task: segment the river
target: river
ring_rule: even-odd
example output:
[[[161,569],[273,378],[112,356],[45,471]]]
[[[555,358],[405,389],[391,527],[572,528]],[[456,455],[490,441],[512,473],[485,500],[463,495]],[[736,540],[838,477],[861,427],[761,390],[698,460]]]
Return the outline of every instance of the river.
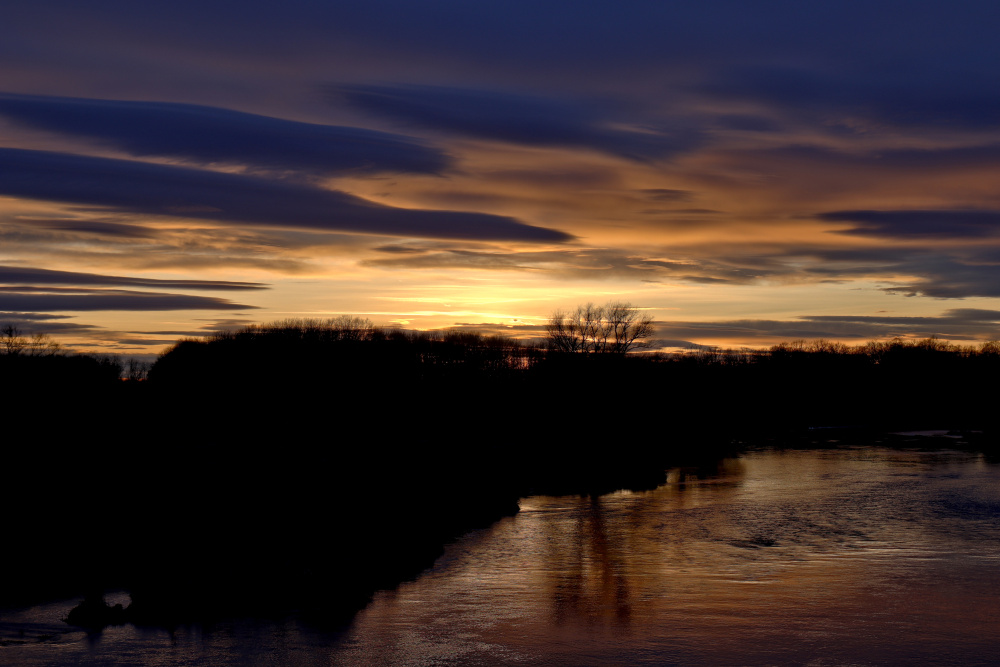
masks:
[[[665,485],[648,492],[620,492],[598,497],[531,497],[522,499],[520,513],[452,543],[432,569],[394,591],[381,592],[343,631],[324,630],[297,618],[229,622],[167,631],[121,626],[90,636],[59,622],[75,600],[0,613],[0,664],[317,665],[420,665],[903,664],[994,664],[1000,651],[1000,467],[974,452],[858,448],[850,449],[756,451],[723,462],[714,470],[671,470]]]

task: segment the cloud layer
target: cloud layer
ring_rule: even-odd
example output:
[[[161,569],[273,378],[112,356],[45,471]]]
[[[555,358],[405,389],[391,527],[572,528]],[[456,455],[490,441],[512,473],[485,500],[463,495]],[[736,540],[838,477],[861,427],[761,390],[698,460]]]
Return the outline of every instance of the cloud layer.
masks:
[[[253,305],[237,303],[221,298],[163,293],[116,290],[112,291],[85,291],[75,294],[20,292],[0,291],[0,311],[26,312],[135,311],[236,310],[256,309]]]
[[[89,273],[60,271],[26,267],[0,266],[0,285],[49,285],[154,287],[166,289],[221,290],[254,290],[267,288],[264,284],[247,282],[200,280],[175,280],[114,276]]]
[[[905,239],[973,239],[984,237],[994,237],[1000,234],[1000,210],[862,210],[858,211],[837,211],[820,214],[818,219],[830,221],[854,223],[858,226],[841,233],[864,235],[886,238]]]
[[[68,321],[65,313],[140,312],[121,341],[141,341],[141,332],[198,331],[200,325],[172,308],[197,309],[209,321],[365,311],[381,322],[418,322],[420,326],[538,326],[548,311],[590,299],[619,298],[646,306],[661,324],[661,340],[696,346],[707,340],[766,344],[777,338],[939,335],[972,341],[995,336],[1000,299],[1000,45],[996,2],[767,2],[638,3],[630,6],[513,0],[501,5],[446,0],[373,0],[365,4],[218,0],[178,4],[9,0],[0,27],[0,164],[0,304],[7,319],[108,333],[101,324]]]
[[[700,132],[692,128],[668,132],[659,128],[639,127],[631,130],[615,129],[611,122],[617,119],[611,110],[592,102],[525,96],[497,90],[482,90],[427,86],[379,86],[341,85],[330,88],[334,98],[342,99],[366,112],[391,119],[404,125],[425,128],[448,134],[533,146],[584,148],[634,160],[662,159],[693,148],[703,141]]]
[[[296,183],[242,175],[141,162],[41,151],[0,148],[0,194],[29,199],[76,204],[135,214],[199,219],[218,222],[301,228],[395,236],[533,242],[564,242],[571,237],[566,233],[525,224],[511,218],[488,214],[395,208],[378,204],[344,193]]]
[[[268,286],[259,283],[203,280],[176,280],[118,276],[42,269],[29,267],[0,266],[0,311],[7,311],[4,321],[30,321],[36,323],[33,327],[51,330],[65,330],[66,326],[51,327],[50,323],[36,324],[52,318],[45,312],[120,311],[245,310],[257,307],[221,298],[153,291],[147,289],[216,290],[241,291],[264,289]],[[147,290],[130,290],[121,287],[143,287]]]
[[[805,315],[793,320],[720,320],[712,322],[695,322],[671,321],[657,322],[657,336],[661,345],[675,347],[699,347],[694,341],[715,340],[719,346],[765,345],[784,340],[817,339],[845,340],[857,344],[869,340],[899,337],[906,338],[930,338],[966,340],[971,334],[985,340],[1000,338],[1000,311],[981,309],[951,309],[938,316],[909,316]]]
[[[240,165],[259,170],[303,172],[312,175],[329,175],[345,172],[405,172],[438,174],[448,166],[449,160],[443,153],[405,137],[361,128],[310,124],[204,106],[161,102],[145,102],[36,96],[0,93],[0,116],[23,126],[93,140],[137,157],[170,157],[201,165],[220,164]]]

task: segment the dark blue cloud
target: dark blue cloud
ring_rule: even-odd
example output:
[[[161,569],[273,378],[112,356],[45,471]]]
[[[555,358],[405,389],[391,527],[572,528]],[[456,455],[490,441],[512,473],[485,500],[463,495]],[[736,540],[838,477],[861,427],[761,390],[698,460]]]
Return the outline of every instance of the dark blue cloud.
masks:
[[[838,68],[819,67],[735,67],[699,85],[695,89],[723,99],[756,102],[791,116],[808,119],[834,129],[851,132],[860,120],[897,127],[954,127],[962,129],[994,128],[1000,126],[1000,95],[995,74],[962,70],[937,78],[930,74],[923,76],[891,67],[871,68],[844,61]]]
[[[37,268],[9,266],[0,266],[0,284],[15,285],[131,286],[174,289],[215,290],[248,290],[263,289],[267,286],[260,283],[227,281],[199,280],[173,280],[112,276],[98,274],[41,269]]]
[[[146,239],[156,237],[158,233],[156,229],[132,224],[82,219],[45,219],[31,218],[30,223],[32,227],[42,227],[56,231],[73,232],[123,239]]]
[[[616,98],[621,108],[657,109],[665,116],[690,101],[690,91],[713,98],[711,105],[702,105],[704,127],[764,131],[776,129],[773,110],[806,117],[824,126],[858,116],[893,125],[972,127],[996,127],[1000,92],[1000,44],[993,33],[1000,17],[996,3],[976,0],[948,4],[936,0],[818,3],[778,0],[762,3],[715,0],[691,3],[635,2],[627,11],[610,4],[513,0],[501,4],[440,0],[375,0],[361,4],[290,0],[279,5],[263,0],[228,0],[143,6],[141,11],[122,1],[8,0],[0,30],[0,66],[18,86],[31,87],[39,73],[62,85],[50,86],[43,79],[33,90],[121,90],[150,99],[232,99],[233,108],[254,97],[254,87],[279,95],[300,95],[317,81],[440,83],[491,90],[551,91],[559,99],[596,95]],[[623,133],[592,136],[607,121],[624,120],[592,105],[570,103],[563,140],[633,157],[654,158],[683,149],[667,131],[659,147]],[[387,114],[424,114],[408,100],[373,101]],[[438,108],[420,119],[434,127],[457,119]],[[499,135],[533,141],[537,131],[504,127]],[[467,132],[493,137],[480,123],[465,123]],[[500,108],[511,107],[510,95],[492,93]],[[372,87],[351,86],[354,93],[372,94]],[[477,114],[475,100],[458,100]],[[439,95],[429,102],[450,103]],[[613,137],[621,147],[606,146]],[[514,104],[515,117],[525,110]]]
[[[0,310],[29,312],[30,311],[42,312],[87,311],[168,311],[191,310],[241,310],[258,308],[251,305],[236,303],[222,298],[175,294],[115,290],[107,292],[94,291],[76,294],[50,293],[34,293],[0,292]]]
[[[692,149],[702,143],[702,135],[695,130],[665,131],[651,128],[635,131],[612,129],[611,122],[618,120],[610,110],[578,100],[573,101],[518,95],[500,91],[463,89],[433,86],[397,86],[339,85],[331,88],[333,95],[364,111],[406,124],[451,134],[533,146],[584,148],[634,160],[662,159]]]
[[[38,332],[51,333],[91,333],[100,331],[101,327],[92,325],[60,321],[70,319],[71,316],[58,314],[27,312],[0,312],[0,325],[12,325],[19,328],[25,333],[30,334]]]
[[[222,163],[244,165],[258,169],[329,174],[344,172],[400,172],[441,173],[450,161],[440,152],[402,136],[358,128],[310,124],[210,107],[162,102],[142,102],[0,94],[0,116],[28,127],[90,139],[139,157],[157,156],[178,158],[201,164]]]
[[[884,168],[919,171],[965,168],[994,167],[1000,163],[1000,144],[988,142],[979,144],[954,147],[921,149],[911,148],[845,152],[819,146],[794,144],[772,149],[738,151],[739,154],[749,159],[758,161],[762,158],[775,158],[789,163],[826,165],[853,171]]]
[[[645,197],[653,201],[666,202],[686,202],[692,200],[694,195],[693,191],[685,190],[658,188],[648,188],[639,190]]]
[[[501,252],[470,250],[463,248],[421,247],[391,245],[375,248],[390,256],[363,260],[362,265],[389,268],[522,270],[568,278],[595,280],[618,279],[636,279],[655,283],[667,278],[698,283],[746,284],[780,273],[761,262],[756,266],[743,266],[709,260],[675,262],[648,258],[614,249],[578,249],[547,251]]]
[[[819,322],[845,322],[925,326],[932,325],[954,325],[965,326],[971,324],[1000,324],[1000,311],[984,309],[949,309],[941,316],[930,317],[910,316],[868,316],[846,315],[837,316],[831,315],[809,316],[803,318],[810,321]]]
[[[509,217],[478,213],[394,208],[370,202],[348,194],[285,181],[274,181],[257,177],[138,162],[41,151],[0,149],[0,194],[31,199],[70,203],[137,214],[192,218],[221,222],[411,237],[534,242],[564,242],[573,237],[561,231],[527,225]]]
[[[724,320],[712,322],[670,321],[656,323],[657,335],[674,339],[694,341],[709,339],[727,339],[749,344],[758,343],[758,339],[771,340],[778,338],[787,340],[817,338],[863,338],[884,335],[884,328],[855,324],[812,322],[797,320],[775,320],[747,319],[745,320]]]
[[[818,218],[825,221],[854,223],[858,226],[838,233],[901,239],[921,239],[974,238],[991,237],[1000,234],[1000,210],[954,210],[916,209],[912,210],[859,210],[835,211],[818,214]]]
[[[804,253],[820,261],[804,269],[807,274],[828,276],[832,279],[865,276],[887,276],[910,275],[918,277],[915,282],[888,284],[883,291],[911,296],[920,295],[937,298],[1000,297],[1000,252],[989,245],[980,245],[979,237],[972,235],[968,244],[952,245],[941,248],[886,244],[878,247],[855,249],[812,249]],[[948,237],[930,237],[944,241]]]
[[[332,52],[379,53],[440,52],[443,59],[461,53],[476,64],[505,58],[515,66],[534,61],[542,68],[548,63],[619,66],[623,59],[640,66],[643,60],[659,65],[670,56],[748,58],[769,56],[776,62],[791,49],[801,53],[828,52],[862,61],[906,52],[921,54],[928,63],[984,55],[996,48],[992,39],[998,15],[995,3],[984,0],[943,3],[938,0],[884,0],[878,3],[850,0],[833,3],[804,3],[797,0],[779,0],[750,4],[737,0],[707,0],[697,3],[636,2],[625,10],[608,3],[581,3],[570,0],[509,0],[500,5],[453,0],[371,0],[363,4],[291,0],[278,4],[265,0],[235,0],[143,6],[141,12],[123,0],[92,0],[84,5],[72,0],[48,0],[43,5],[29,0],[7,0],[10,32],[47,28],[60,39],[85,41],[96,47],[112,46],[119,33],[132,34],[132,45],[170,43],[189,52],[214,49],[265,59],[302,52],[318,57]]]
[[[731,85],[739,85],[737,65],[766,71],[776,63],[796,63],[801,70],[837,82],[865,81],[862,99],[874,96],[881,82],[903,93],[921,88],[950,96],[978,87],[997,90],[997,3],[980,0],[946,3],[936,0],[881,1],[845,0],[835,3],[807,3],[795,0],[749,3],[736,0],[707,0],[696,3],[638,2],[623,8],[610,3],[516,0],[499,3],[474,3],[461,0],[373,0],[363,3],[248,0],[218,0],[196,3],[145,3],[140,10],[122,0],[45,0],[6,0],[0,31],[0,54],[14,67],[80,72],[100,80],[161,89],[202,74],[208,81],[283,79],[306,81],[335,72],[344,80],[455,81],[530,82],[535,90],[633,87],[642,94],[656,94],[679,82],[717,79]],[[774,73],[755,78],[777,89],[769,98],[798,104]]]
[[[718,127],[722,128],[748,132],[756,132],[767,133],[778,132],[783,129],[781,124],[772,119],[748,114],[724,114],[718,116],[713,119],[714,124]]]
[[[944,312],[941,316],[918,317],[896,316],[866,316],[850,315],[840,316],[808,315],[792,320],[728,320],[712,322],[693,322],[675,321],[657,322],[657,335],[698,341],[707,338],[719,338],[752,343],[756,339],[773,340],[778,337],[787,340],[824,338],[857,340],[903,336],[923,338],[934,336],[947,339],[959,339],[978,338],[982,340],[996,339],[1000,334],[1000,311],[972,309],[953,309]]]
[[[901,263],[900,268],[911,274],[919,276],[921,280],[917,283],[896,285],[885,290],[912,296],[918,294],[938,298],[1000,297],[1000,263],[984,263],[973,257],[964,260],[943,256],[915,262]]]

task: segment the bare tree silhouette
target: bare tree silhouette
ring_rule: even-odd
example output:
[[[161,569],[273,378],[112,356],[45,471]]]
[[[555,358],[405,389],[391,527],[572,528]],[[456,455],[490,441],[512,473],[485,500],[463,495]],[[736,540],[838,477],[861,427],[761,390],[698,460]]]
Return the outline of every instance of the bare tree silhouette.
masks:
[[[0,328],[0,354],[12,356],[51,356],[59,353],[61,346],[44,333],[35,333],[29,337],[24,335],[19,328],[10,323]]]
[[[624,355],[630,351],[644,346],[654,332],[653,319],[628,302],[612,301],[602,306],[597,306],[592,303],[580,306],[572,313],[557,311],[550,319],[547,326],[549,348],[554,351],[572,353],[613,354]]]

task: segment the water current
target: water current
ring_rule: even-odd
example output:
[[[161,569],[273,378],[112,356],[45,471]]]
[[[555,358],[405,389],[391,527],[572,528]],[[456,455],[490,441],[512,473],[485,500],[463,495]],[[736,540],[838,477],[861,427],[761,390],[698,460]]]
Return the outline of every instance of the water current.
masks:
[[[598,497],[531,497],[522,499],[520,513],[455,541],[430,571],[392,591],[380,592],[344,631],[323,630],[296,618],[228,622],[167,631],[121,626],[91,636],[60,622],[77,599],[0,613],[0,664],[315,665],[619,665],[703,664],[762,665],[994,664],[1000,654],[1000,466],[970,452],[861,448],[795,451],[758,451],[725,461],[714,471],[671,470],[666,484],[649,492],[620,492]]]

